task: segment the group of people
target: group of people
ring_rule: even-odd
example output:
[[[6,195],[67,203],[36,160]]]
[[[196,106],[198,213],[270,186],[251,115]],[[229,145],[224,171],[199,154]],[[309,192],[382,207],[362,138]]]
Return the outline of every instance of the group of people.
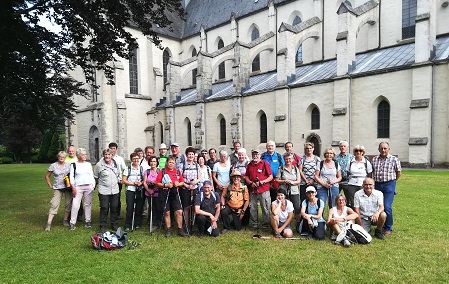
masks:
[[[218,224],[222,223],[221,235],[232,229],[241,230],[243,226],[250,225],[252,230],[272,228],[275,236],[289,238],[293,236],[292,222],[295,218],[296,230],[303,236],[324,239],[326,226],[330,227],[334,236],[338,235],[348,221],[356,222],[369,232],[372,226],[376,226],[374,236],[380,239],[392,233],[393,217],[392,207],[396,186],[396,181],[401,175],[401,167],[399,159],[389,153],[390,149],[388,142],[379,143],[379,154],[370,161],[365,155],[365,148],[361,145],[354,146],[353,155],[348,152],[348,143],[342,140],[339,145],[340,153],[336,154],[332,147],[324,149],[324,160],[314,154],[314,144],[309,142],[304,144],[304,155],[294,154],[292,142],[285,143],[285,154],[277,153],[275,141],[268,141],[264,152],[257,148],[251,150],[251,159],[239,142],[233,142],[233,151],[230,155],[224,150],[217,152],[214,148],[197,152],[195,148],[189,147],[181,154],[180,144],[175,142],[170,145],[171,156],[164,142],[159,146],[159,155],[155,155],[155,149],[149,145],[144,150],[137,148],[130,156],[130,165],[126,166],[124,159],[117,155],[117,143],[111,143],[103,152],[103,157],[93,168],[86,161],[86,151],[80,147],[76,152],[77,161],[69,155],[74,153],[74,146],[68,148],[69,157],[63,152],[58,153],[58,161],[50,166],[46,175],[47,185],[55,190],[51,203],[46,230],[50,230],[51,222],[58,209],[61,199],[65,194],[65,207],[64,224],[74,231],[82,197],[84,201],[85,226],[91,228],[91,205],[93,190],[97,185],[100,203],[100,230],[106,230],[109,212],[111,230],[117,229],[121,206],[120,195],[122,184],[126,187],[126,206],[125,231],[141,229],[147,203],[150,229],[165,226],[165,236],[170,237],[172,233],[172,218],[177,226],[177,234],[181,236],[191,236],[195,223],[199,238],[206,235],[218,236],[220,232]],[[70,191],[64,191],[64,177],[69,173],[70,178]],[[329,209],[327,220],[322,216],[327,202]],[[262,216],[260,224],[258,204],[260,204]],[[55,178],[52,185],[49,178],[52,173]]]

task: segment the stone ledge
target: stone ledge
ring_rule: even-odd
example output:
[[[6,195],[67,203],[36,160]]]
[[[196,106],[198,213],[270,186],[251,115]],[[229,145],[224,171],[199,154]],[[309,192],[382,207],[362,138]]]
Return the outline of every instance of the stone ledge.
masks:
[[[149,126],[145,128],[144,131],[146,132],[150,131],[154,131],[155,127],[153,126]]]
[[[149,96],[147,96],[136,94],[125,94],[125,98],[141,99],[144,100],[151,100],[153,99]]]
[[[93,110],[99,110],[103,108],[104,104],[105,103],[94,103],[90,105],[84,108],[83,108],[76,110],[76,113],[80,113]]]
[[[409,138],[409,140],[408,144],[411,145],[427,145],[428,143],[428,137],[417,137],[413,138]]]
[[[430,19],[430,13],[425,13],[423,14],[417,15],[415,19],[415,23],[422,22],[420,21],[425,21]]]
[[[340,141],[332,141],[331,144],[332,147],[339,147],[339,145]]]
[[[274,121],[284,121],[286,119],[286,115],[278,115],[274,117]]]
[[[334,108],[332,114],[333,116],[344,115],[347,113],[347,108],[345,107],[341,108]]]
[[[430,99],[416,99],[411,101],[410,106],[411,109],[418,108],[425,108],[429,107]]]

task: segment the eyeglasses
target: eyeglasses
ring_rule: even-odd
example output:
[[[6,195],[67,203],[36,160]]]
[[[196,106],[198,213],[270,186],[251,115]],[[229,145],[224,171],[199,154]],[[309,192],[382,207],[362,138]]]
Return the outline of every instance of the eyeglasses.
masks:
[[[364,151],[360,149],[356,149],[356,150],[353,151],[355,152],[362,152]]]

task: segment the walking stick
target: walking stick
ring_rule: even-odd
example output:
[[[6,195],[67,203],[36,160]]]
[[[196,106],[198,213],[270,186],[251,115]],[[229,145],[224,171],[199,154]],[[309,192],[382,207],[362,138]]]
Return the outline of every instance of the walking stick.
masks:
[[[151,194],[150,197],[150,211],[151,209],[150,216],[150,235],[152,235],[153,227],[153,194]]]

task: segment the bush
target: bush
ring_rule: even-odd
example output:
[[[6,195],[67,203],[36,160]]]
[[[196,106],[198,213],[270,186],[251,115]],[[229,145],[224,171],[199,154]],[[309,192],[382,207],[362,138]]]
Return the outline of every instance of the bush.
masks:
[[[0,164],[11,164],[15,161],[12,158],[8,157],[0,157]]]

